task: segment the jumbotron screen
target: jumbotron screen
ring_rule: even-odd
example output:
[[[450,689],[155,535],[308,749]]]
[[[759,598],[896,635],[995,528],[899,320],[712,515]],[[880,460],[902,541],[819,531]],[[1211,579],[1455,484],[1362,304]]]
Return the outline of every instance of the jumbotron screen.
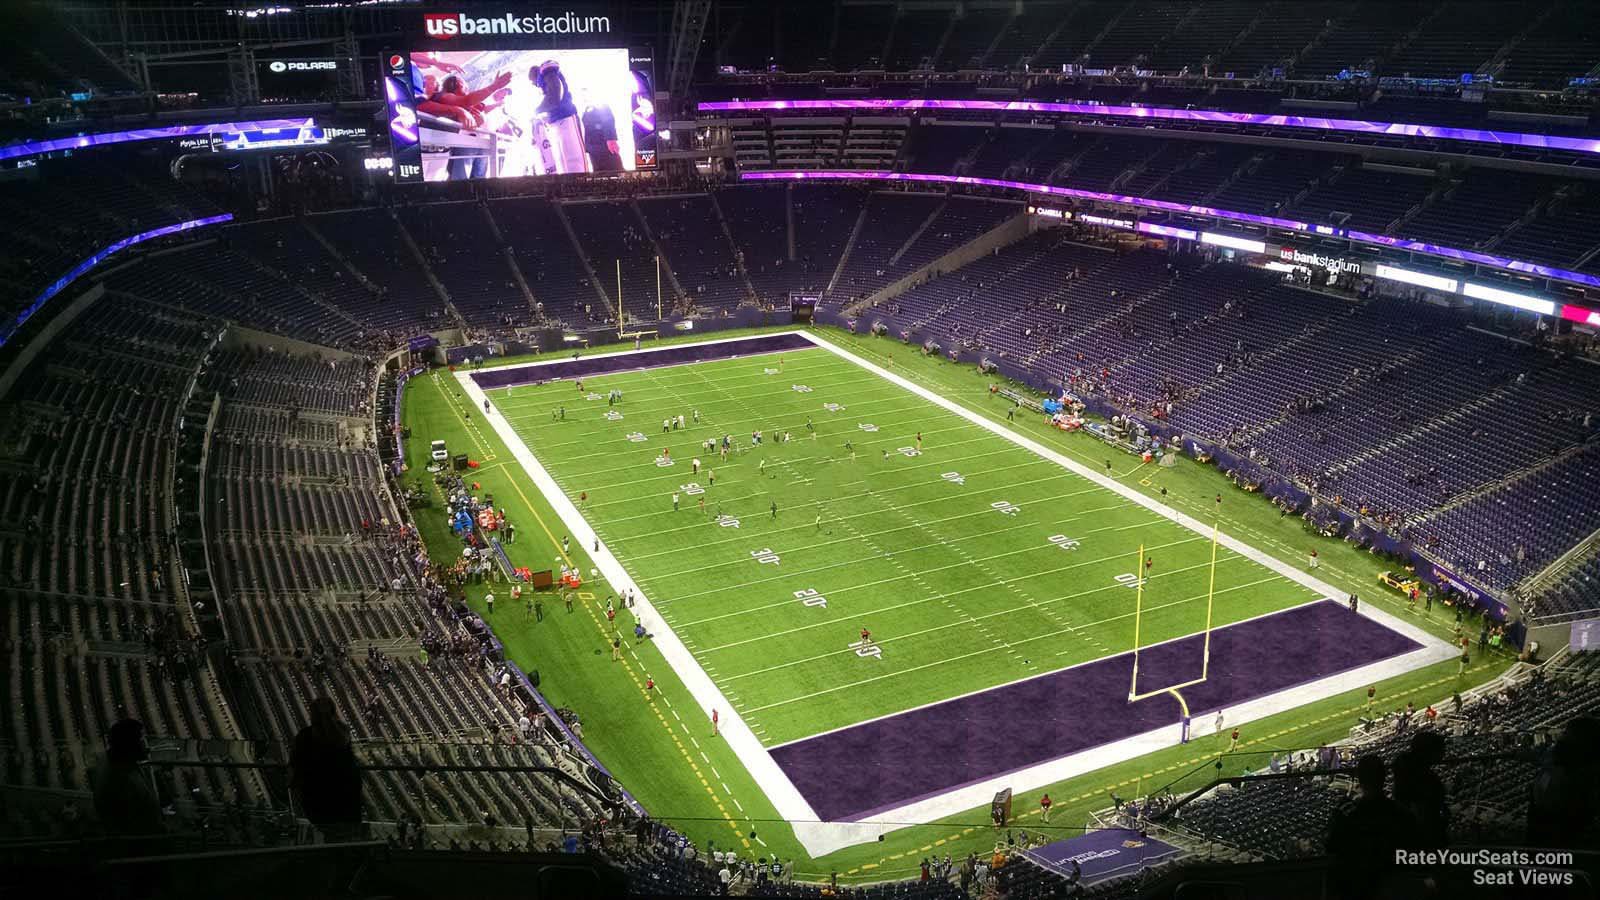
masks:
[[[402,182],[434,182],[589,173],[620,173],[655,167],[656,141],[650,58],[619,48],[596,49],[533,49],[427,50],[390,58],[388,93],[396,179]]]

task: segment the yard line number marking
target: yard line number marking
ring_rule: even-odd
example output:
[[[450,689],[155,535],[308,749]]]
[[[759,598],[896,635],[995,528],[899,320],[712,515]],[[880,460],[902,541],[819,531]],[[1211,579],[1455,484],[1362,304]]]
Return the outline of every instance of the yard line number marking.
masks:
[[[861,658],[868,658],[881,659],[882,651],[880,646],[859,640],[850,644],[849,647],[855,651],[855,655]]]

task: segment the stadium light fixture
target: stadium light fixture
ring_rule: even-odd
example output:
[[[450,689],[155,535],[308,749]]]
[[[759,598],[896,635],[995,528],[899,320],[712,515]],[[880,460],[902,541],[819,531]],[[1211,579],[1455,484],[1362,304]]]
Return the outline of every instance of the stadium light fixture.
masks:
[[[1264,242],[1222,233],[1202,232],[1200,236],[1201,243],[1229,248],[1254,253],[1266,253],[1266,246]]]
[[[1376,267],[1377,277],[1454,294],[1458,287],[1458,281],[1454,279],[1382,264]]]
[[[1471,282],[1466,282],[1462,292],[1469,297],[1524,310],[1542,315],[1553,316],[1557,314],[1556,304],[1550,300],[1505,290]]]

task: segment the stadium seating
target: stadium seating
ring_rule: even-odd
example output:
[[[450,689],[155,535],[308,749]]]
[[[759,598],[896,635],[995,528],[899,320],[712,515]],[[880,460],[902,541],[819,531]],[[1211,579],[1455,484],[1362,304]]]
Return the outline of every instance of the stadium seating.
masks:
[[[596,275],[599,284],[613,306],[619,303],[617,274],[620,270],[622,295],[620,299],[624,311],[642,319],[653,313],[656,305],[655,246],[633,204],[603,201],[562,204],[562,210],[570,222],[579,247]]]
[[[242,736],[219,692],[192,619],[173,588],[176,572],[165,511],[171,506],[173,432],[186,385],[194,376],[201,354],[221,328],[215,321],[177,316],[162,308],[138,302],[101,304],[87,311],[59,337],[58,358],[33,370],[8,399],[4,501],[10,529],[0,539],[0,576],[7,615],[3,632],[11,663],[5,668],[6,694],[11,700],[5,764],[7,783],[45,785],[80,795],[106,728],[129,714],[146,721],[152,741],[231,740]],[[164,775],[163,787],[176,797],[199,791],[214,801],[264,801],[259,780],[218,773]]]
[[[532,743],[513,741],[519,701],[494,689],[465,622],[440,615],[421,600],[407,550],[387,539],[396,516],[369,440],[373,363],[356,357],[315,358],[241,345],[212,349],[225,324],[198,312],[115,293],[77,318],[51,348],[58,357],[30,368],[7,402],[30,415],[7,417],[12,465],[0,494],[17,529],[0,537],[6,643],[14,652],[2,686],[15,705],[3,760],[8,783],[45,785],[82,798],[92,763],[110,723],[130,715],[144,722],[152,745],[280,747],[306,722],[309,698],[327,692],[354,725],[368,763],[432,762],[556,766],[579,778],[584,770],[554,731]],[[219,689],[216,658],[174,588],[172,461],[182,399],[191,385],[221,403],[206,473],[212,584],[240,694]],[[373,821],[483,822],[486,815],[514,825],[588,821],[600,811],[592,797],[545,779],[493,773],[462,776],[444,790],[411,774],[376,775],[366,795]],[[160,770],[161,795],[191,804],[260,806],[271,801],[263,780],[249,772],[183,767]],[[412,659],[420,628],[475,648],[423,667]],[[4,825],[29,831],[56,826],[16,813]]]
[[[452,303],[469,325],[519,324],[527,319],[527,303],[514,279],[502,250],[502,242],[484,206],[476,203],[456,203],[429,206],[425,211],[413,205],[397,209],[399,221],[422,250],[431,270],[448,291]]]
[[[965,198],[948,198],[936,195],[879,193],[871,197],[853,242],[845,257],[829,296],[859,299],[976,238],[1019,211],[1015,205]]]
[[[708,194],[681,197],[640,200],[638,205],[654,239],[664,252],[672,273],[695,309],[703,313],[731,310],[747,297],[748,292],[719,211]],[[764,227],[773,228],[771,221]]]
[[[241,221],[120,251],[63,294],[63,301],[100,282],[105,295],[68,313],[25,369],[9,373],[0,436],[0,606],[8,721],[0,746],[4,835],[71,834],[109,725],[128,716],[144,722],[158,756],[247,764],[281,762],[318,696],[331,697],[366,767],[365,818],[398,841],[397,823],[422,823],[437,847],[466,831],[510,849],[615,816],[617,794],[553,711],[497,659],[493,635],[463,606],[451,605],[391,485],[399,432],[392,351],[425,332],[470,343],[614,327],[621,311],[648,329],[662,312],[728,318],[805,291],[857,316],[1154,421],[1316,494],[1315,523],[1337,505],[1488,588],[1519,595],[1528,618],[1560,623],[1600,611],[1600,368],[1551,348],[1522,318],[1444,308],[1354,277],[1337,292],[1311,289],[1204,247],[1136,248],[1126,232],[1046,227],[891,297],[882,290],[1019,216],[1023,199],[988,188],[894,192],[881,184],[718,182],[716,152],[594,190],[582,180],[529,188],[438,185],[403,196],[374,181],[348,185],[324,212],[281,217],[284,154],[202,190],[154,143],[29,159],[0,178],[0,312],[9,323],[75,266],[124,238],[230,211]],[[1015,4],[719,4],[702,59],[752,70],[682,96],[1043,99],[1318,115],[1593,136],[1592,78],[1600,59],[1591,5],[1577,0],[1487,2],[1033,0]],[[1183,125],[941,112],[779,113],[727,121],[736,171],[842,169],[1009,179],[1283,217],[1600,274],[1600,198],[1579,154],[1500,146],[1424,158],[1451,143],[1380,134],[1313,145],[1300,133]],[[139,94],[124,65],[175,35],[121,4],[123,38],[104,40],[104,11],[30,1],[0,10],[0,26],[29,37],[0,63],[4,141],[100,131],[82,95]],[[1353,788],[1337,776],[1225,786],[1162,824],[1229,858],[1292,860],[1320,854],[1329,819]],[[1530,680],[1515,679],[1440,716],[1451,756],[1528,750],[1526,736],[1600,710],[1600,661],[1567,655]],[[289,821],[281,772],[179,765],[154,770],[169,816],[233,839],[233,812]],[[1446,768],[1460,840],[1516,840],[1541,759],[1522,756]],[[659,826],[632,841],[606,831],[604,856],[631,873],[634,895],[719,892],[718,866]],[[1197,855],[1078,891],[1058,875],[1013,857],[986,887],[1005,897],[1133,897]],[[952,898],[966,895],[950,878],[836,889],[759,876],[752,857],[735,866],[738,893],[767,897]],[[1383,716],[1348,751],[1397,755],[1412,729]],[[231,42],[287,10],[219,13]],[[107,130],[199,120],[151,114],[142,96]],[[380,772],[416,764],[545,771]],[[1461,87],[1464,73],[1537,91]],[[1192,228],[1199,218],[1179,209],[1146,220]],[[1237,77],[1153,79],[1132,69]]]
[[[831,275],[831,271],[820,275],[814,271],[807,272],[802,262],[790,258],[791,241],[789,187],[785,185],[745,185],[716,191],[715,200],[726,221],[735,252],[739,254],[752,287],[759,298],[771,302],[786,298],[789,291],[806,289],[807,280]],[[819,291],[822,285],[811,284],[812,289]]]
[[[1508,758],[1445,764],[1438,768],[1451,809],[1454,841],[1514,844],[1523,838],[1530,788],[1543,760],[1528,739],[1532,732],[1556,730],[1573,717],[1600,711],[1600,679],[1596,679],[1596,653],[1566,656],[1532,678],[1523,678],[1488,689],[1457,708],[1452,701],[1435,703],[1440,716],[1433,725],[1425,725],[1420,710],[1407,717],[1395,712],[1382,715],[1371,733],[1360,734],[1340,748],[1339,757],[1347,761],[1371,753],[1391,764],[1420,728],[1434,729],[1446,739],[1445,760],[1464,759],[1482,755],[1513,754]],[[1355,785],[1340,776],[1247,782],[1219,790],[1179,810],[1171,823],[1208,840],[1271,860],[1322,855],[1331,814],[1351,798]],[[1315,767],[1319,761],[1310,753],[1292,754],[1303,767]]]
[[[502,234],[506,236],[515,261],[535,298],[537,308],[545,318],[575,327],[583,327],[611,320],[611,315],[596,292],[587,264],[572,240],[558,210],[548,201],[532,199],[493,201],[488,207]]]
[[[68,159],[45,160],[11,178],[0,193],[0,237],[9,249],[0,260],[4,287],[0,289],[0,304],[10,320],[53,281],[112,243],[137,234],[221,212],[206,199],[176,184],[157,169],[136,159],[115,162]]]

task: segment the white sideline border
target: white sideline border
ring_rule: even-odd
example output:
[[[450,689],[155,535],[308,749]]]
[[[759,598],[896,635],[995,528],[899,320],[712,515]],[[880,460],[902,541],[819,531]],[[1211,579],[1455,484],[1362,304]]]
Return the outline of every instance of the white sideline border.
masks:
[[[1178,723],[967,785],[849,822],[821,822],[809,804],[605,544],[589,555],[614,590],[632,589],[641,610],[652,617],[653,641],[702,709],[721,711],[721,735],[811,856],[819,857],[846,847],[877,840],[885,833],[987,805],[996,791],[1008,786],[1019,794],[1181,743]],[[1225,728],[1232,728],[1457,656],[1455,646],[1367,602],[1361,605],[1360,614],[1421,644],[1416,650],[1251,700],[1225,711]],[[758,336],[795,335],[1089,481],[1198,534],[1210,537],[1211,527],[1062,454],[807,331],[791,329]],[[574,539],[591,548],[598,538],[591,526],[497,409],[487,417],[491,426],[546,498]],[[1325,598],[1340,598],[1344,592],[1219,530],[1217,542]],[[488,397],[464,369],[454,375],[478,411]],[[1210,710],[1192,710],[1192,737],[1202,736]],[[570,361],[559,359],[479,370],[496,371],[543,367]],[[586,355],[590,358],[665,351],[669,346]],[[747,336],[669,345],[673,349],[746,340]]]

